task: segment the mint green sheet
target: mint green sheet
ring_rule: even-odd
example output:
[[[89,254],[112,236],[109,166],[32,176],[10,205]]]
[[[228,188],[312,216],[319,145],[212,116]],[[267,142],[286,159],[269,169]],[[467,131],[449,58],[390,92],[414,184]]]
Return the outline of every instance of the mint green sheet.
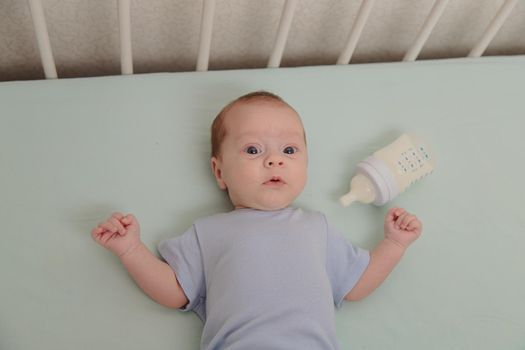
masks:
[[[153,250],[160,240],[182,233],[196,218],[230,209],[225,195],[218,189],[209,170],[209,125],[220,108],[231,99],[251,90],[266,89],[281,95],[301,113],[306,129],[310,153],[309,183],[295,204],[323,212],[354,243],[370,250],[383,236],[383,217],[390,206],[402,206],[420,216],[425,230],[384,284],[365,300],[346,304],[335,316],[342,349],[507,349],[525,350],[525,134],[525,56],[400,63],[208,72],[174,73],[46,81],[0,82],[0,349],[114,349],[198,349],[202,324],[196,316],[161,307],[144,295],[135,285],[117,259],[90,239],[90,230],[113,211],[132,212],[140,219],[143,240]],[[346,191],[357,162],[406,131],[416,132],[433,146],[437,161],[436,171],[384,207],[358,204],[342,209],[336,199]]]

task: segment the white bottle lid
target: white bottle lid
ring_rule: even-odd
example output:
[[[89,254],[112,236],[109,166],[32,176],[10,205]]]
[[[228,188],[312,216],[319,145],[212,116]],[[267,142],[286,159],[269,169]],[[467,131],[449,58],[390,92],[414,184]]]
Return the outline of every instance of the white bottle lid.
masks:
[[[376,205],[383,205],[399,194],[399,190],[394,177],[389,168],[383,161],[373,156],[370,156],[357,164],[357,173],[360,173],[369,177],[376,190],[376,197],[373,203]]]

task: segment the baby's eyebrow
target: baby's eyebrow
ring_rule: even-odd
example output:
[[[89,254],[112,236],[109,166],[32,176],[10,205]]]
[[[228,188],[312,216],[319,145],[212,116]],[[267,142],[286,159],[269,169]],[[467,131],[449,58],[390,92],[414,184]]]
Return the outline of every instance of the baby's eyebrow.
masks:
[[[252,142],[257,141],[260,137],[253,135],[241,135],[235,140],[240,143],[248,143]]]
[[[293,130],[294,131],[283,131],[275,133],[278,137],[289,138],[297,137],[298,138],[302,138],[304,134],[301,130],[301,132]],[[248,138],[252,138],[256,139],[258,138],[265,137],[267,133],[253,132],[247,132],[240,135],[238,139]]]
[[[282,137],[288,141],[286,142],[295,143],[302,143],[306,141],[303,133],[293,132],[294,133],[287,134]]]

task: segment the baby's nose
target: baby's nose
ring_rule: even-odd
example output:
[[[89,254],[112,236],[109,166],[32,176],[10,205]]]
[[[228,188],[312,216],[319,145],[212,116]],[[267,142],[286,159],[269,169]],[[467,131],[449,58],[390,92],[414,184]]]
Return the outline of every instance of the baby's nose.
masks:
[[[268,167],[281,167],[284,165],[284,161],[279,157],[273,156],[272,157],[268,157],[265,161],[265,165]]]

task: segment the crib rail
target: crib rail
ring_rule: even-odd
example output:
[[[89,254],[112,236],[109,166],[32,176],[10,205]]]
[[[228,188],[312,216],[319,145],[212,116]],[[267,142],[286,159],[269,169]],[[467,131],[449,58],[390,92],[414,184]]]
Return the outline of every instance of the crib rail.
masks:
[[[426,19],[424,24],[418,36],[405,55],[402,61],[408,62],[413,61],[416,59],[424,45],[445,9],[449,1],[450,0],[437,0],[434,5],[429,15]]]
[[[57,73],[52,51],[48,32],[42,5],[41,0],[29,0],[29,5],[37,40],[38,47],[45,75],[47,79],[53,79],[57,78]]]
[[[58,78],[42,4],[42,0],[28,0],[40,56],[46,79],[54,79]],[[117,0],[120,37],[121,67],[121,75],[133,74],[133,60],[131,40],[131,9],[130,0]],[[216,0],[203,0],[200,40],[199,50],[196,65],[196,71],[208,71],[213,28],[213,22],[216,4]],[[277,31],[275,42],[267,64],[267,68],[279,68],[297,6],[298,0],[285,0],[281,17]],[[372,12],[375,0],[363,0],[350,32],[345,46],[335,64],[349,64],[367,21]],[[414,41],[402,59],[406,62],[415,61],[447,6],[449,0],[436,0],[434,5]],[[480,57],[508,18],[518,0],[506,0],[486,28],[480,39],[469,53],[467,57]]]
[[[471,51],[467,57],[480,57],[483,53],[504,23],[519,0],[506,0],[503,4],[500,9],[492,20],[479,41]]]
[[[203,5],[203,12],[201,24],[200,44],[196,70],[199,71],[208,71],[209,58],[211,46],[211,42],[213,26],[213,20],[215,9],[215,0],[204,0]]]
[[[121,60],[121,71],[123,75],[133,74],[132,57],[131,32],[131,17],[130,0],[118,0],[119,25],[120,31],[120,38]]]

